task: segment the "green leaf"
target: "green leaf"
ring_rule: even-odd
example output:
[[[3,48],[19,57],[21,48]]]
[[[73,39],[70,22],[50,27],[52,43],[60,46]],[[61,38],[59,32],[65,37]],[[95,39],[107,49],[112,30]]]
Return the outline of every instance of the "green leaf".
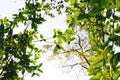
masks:
[[[113,18],[116,20],[120,20],[120,17],[116,15],[113,15]]]
[[[41,34],[40,33],[40,38],[43,39],[44,39],[43,35]]]
[[[71,1],[71,5],[73,5],[78,1],[76,0],[69,0]]]
[[[101,0],[102,7],[106,8],[108,6],[109,0]]]
[[[42,67],[43,64],[42,63],[38,65],[40,66],[37,67]]]
[[[89,71],[89,75],[94,75],[95,73],[95,75],[101,71],[101,69],[95,68],[90,70],[90,68],[87,70]]]
[[[114,31],[114,32],[119,33],[120,33],[120,25],[116,26],[115,30]]]
[[[55,28],[53,31],[55,35],[57,31],[57,30]]]
[[[114,74],[113,78],[114,80],[118,80],[120,76],[120,74],[118,73],[116,74]]]
[[[58,50],[58,47],[56,45],[54,49],[54,54],[56,54]]]
[[[33,72],[31,77],[33,77],[37,74],[34,73]]]
[[[36,69],[40,72],[42,73],[44,72],[40,69]]]
[[[120,61],[120,52],[116,53],[115,56],[117,56],[118,61]]]
[[[70,0],[65,0],[65,2],[68,2]]]
[[[41,75],[39,73],[35,73],[35,75],[39,77]]]
[[[56,54],[59,49],[61,49],[60,45],[57,44],[54,49],[54,54]]]
[[[108,40],[107,40],[103,43],[102,47],[103,49],[108,46],[108,45],[110,41]]]
[[[29,46],[28,44],[29,48],[33,49],[35,46],[34,44],[29,44]]]
[[[93,63],[92,61],[91,65],[96,65],[103,61],[104,61],[104,60],[103,56],[101,56],[99,55],[98,57],[94,58]],[[102,53],[101,52],[101,54],[102,54]]]
[[[40,38],[44,41],[46,41],[46,40],[42,34],[40,34]]]
[[[94,77],[90,78],[90,80],[101,80],[100,78],[102,77],[101,73],[97,73]],[[101,79],[103,80],[105,79]]]
[[[111,52],[113,48],[113,46],[106,46],[104,49],[104,53],[106,54]]]
[[[111,35],[109,38],[110,41],[115,41],[119,39],[120,39],[120,36],[113,34],[115,35]]]
[[[108,11],[107,9],[106,16],[108,18],[110,18],[112,14],[112,10],[110,8]]]
[[[60,29],[58,30],[57,31],[58,34],[62,34],[62,32]]]
[[[45,20],[45,19],[41,17],[37,19],[35,19],[35,21],[38,25],[39,24],[43,23]]]
[[[109,37],[110,42],[111,41],[115,41],[114,42],[116,46],[120,46],[120,36],[116,34],[112,35]]]
[[[112,65],[114,69],[118,63],[117,55],[116,57],[115,55],[112,59]]]
[[[102,76],[102,74],[101,73],[97,73],[94,77],[95,80],[97,80],[101,78]]]
[[[111,63],[114,70],[116,67],[117,67],[118,63],[120,60],[120,53],[116,53],[111,59]]]
[[[99,14],[101,13],[99,12],[103,9],[99,8],[96,8],[96,7],[92,9],[89,14],[91,16],[95,16]]]
[[[23,69],[22,72],[23,75],[25,73],[25,69]]]

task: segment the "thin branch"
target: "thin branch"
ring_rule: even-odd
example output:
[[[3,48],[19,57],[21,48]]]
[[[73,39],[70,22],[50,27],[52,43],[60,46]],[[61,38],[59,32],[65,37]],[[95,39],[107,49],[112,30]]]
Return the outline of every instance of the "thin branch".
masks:
[[[77,35],[79,39],[79,43],[78,44],[81,49],[83,49],[81,45],[81,40],[79,35]],[[90,64],[88,60],[84,55],[83,57],[88,64],[89,66]],[[79,51],[78,50],[78,52],[79,52]]]
[[[90,64],[90,63],[86,57],[84,55],[83,57],[88,64],[89,66]]]
[[[78,73],[75,73],[77,78],[77,80],[79,80],[79,78],[77,74]]]
[[[33,41],[31,42],[44,42],[53,43],[55,42],[50,42],[46,40],[48,40],[53,38],[54,37],[50,37],[46,39],[42,39]]]
[[[86,69],[89,69],[87,67],[79,63],[75,63],[75,64],[63,66],[64,67],[69,67],[73,68],[74,66],[79,65]]]
[[[8,65],[8,64],[12,58],[12,56],[11,54],[6,63],[3,67],[2,72],[1,70],[0,75],[2,75],[4,70],[4,67]]]
[[[82,49],[83,49],[81,45],[81,39],[79,35],[77,35],[79,39],[78,42],[79,47]]]
[[[83,68],[88,69],[87,67],[81,64],[80,64]]]
[[[30,24],[30,20],[27,24],[25,30],[24,28],[24,33],[26,31]]]
[[[84,58],[88,65],[90,65],[90,63],[87,58],[83,55],[81,56]],[[80,52],[77,50],[75,50],[79,53],[82,53]]]
[[[37,40],[35,41],[31,41],[34,42],[45,42],[49,43],[53,43],[55,42],[51,42],[44,40]]]
[[[82,50],[79,48],[77,49],[71,49],[67,51],[61,52],[62,53],[66,53],[73,52],[77,50]]]
[[[80,63],[75,63],[75,64],[63,66],[64,67],[72,67],[78,65]]]

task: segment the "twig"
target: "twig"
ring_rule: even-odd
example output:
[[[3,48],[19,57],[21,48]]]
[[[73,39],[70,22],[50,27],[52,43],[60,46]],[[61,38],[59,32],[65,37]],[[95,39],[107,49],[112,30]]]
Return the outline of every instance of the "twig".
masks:
[[[42,39],[33,41],[31,42],[44,42],[42,41],[50,43],[54,43],[55,42],[50,42],[46,41],[53,38],[54,37],[50,37],[46,39]]]
[[[26,31],[30,24],[30,20],[27,24],[25,30],[24,28],[24,33]]]
[[[80,36],[78,35],[77,35],[79,39],[78,42],[79,47],[82,49],[81,42]]]
[[[79,78],[77,74],[78,73],[75,73],[77,78],[77,80],[79,80]]]
[[[90,64],[87,58],[83,55],[81,56],[84,58],[88,65],[90,65]],[[77,50],[76,51],[79,53],[82,53]]]
[[[75,64],[63,66],[64,67],[73,67],[77,65],[79,65],[86,69],[89,69],[87,67],[79,63],[75,63]]]
[[[12,58],[12,56],[11,54],[7,61],[5,65],[5,66],[3,66],[3,68],[0,74],[1,76],[3,74],[4,68],[6,65],[7,66],[9,62]]]
[[[63,67],[67,67],[72,66],[72,67],[78,65],[80,63],[75,63],[75,64],[63,66]]]

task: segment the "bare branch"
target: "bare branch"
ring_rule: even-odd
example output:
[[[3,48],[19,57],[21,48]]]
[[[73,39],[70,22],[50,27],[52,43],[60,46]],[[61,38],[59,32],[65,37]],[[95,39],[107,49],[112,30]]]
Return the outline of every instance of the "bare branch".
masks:
[[[70,67],[73,66],[71,67],[78,65],[80,63],[75,63],[75,64],[63,66],[64,67]]]
[[[30,20],[27,24],[25,30],[24,28],[24,33],[26,31],[30,24]]]
[[[87,67],[79,63],[75,63],[75,64],[63,66],[64,67],[69,67],[73,68],[74,66],[79,65],[84,68],[87,69],[89,69]]]
[[[48,38],[43,40],[43,39],[32,41],[33,42],[44,42],[51,43],[55,43],[53,42],[52,42],[47,41],[53,38],[54,37],[50,37]]]
[[[77,35],[79,39],[78,42],[79,47],[82,49],[83,49],[81,45],[81,39],[79,35]]]
[[[87,58],[83,55],[81,56],[84,58],[88,65],[90,65],[90,64]],[[76,51],[79,53],[82,53],[77,50]]]
[[[90,64],[90,63],[86,57],[84,55],[83,57],[87,63],[89,66]]]
[[[77,74],[78,73],[75,73],[77,78],[77,80],[79,80],[79,78]]]

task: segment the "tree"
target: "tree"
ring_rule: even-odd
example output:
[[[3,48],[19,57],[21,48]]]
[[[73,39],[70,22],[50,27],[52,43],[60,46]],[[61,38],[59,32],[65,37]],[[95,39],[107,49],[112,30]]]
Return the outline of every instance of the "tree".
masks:
[[[39,50],[35,45],[33,42],[38,39],[38,33],[37,29],[39,24],[42,24],[45,20],[41,12],[48,12],[49,14],[50,8],[49,4],[46,3],[46,4],[41,3],[37,0],[26,0],[25,3],[25,7],[21,9],[20,10],[18,14],[13,14],[13,18],[11,20],[6,17],[0,19],[0,80],[17,80],[15,79],[23,80],[25,75],[28,73],[32,73],[32,76],[37,75],[38,77],[40,72],[41,74],[42,70],[40,68],[42,65],[42,63],[38,63],[38,60],[40,56],[40,52],[42,52],[42,50]],[[19,28],[24,28],[24,31],[15,33],[15,28],[21,29]]]
[[[86,56],[86,58],[89,63],[88,72],[90,76],[91,74],[91,80],[118,80],[118,79],[120,75],[120,63],[119,65],[120,59],[120,52],[116,52],[114,48],[117,46],[118,48],[120,45],[120,40],[119,42],[120,34],[119,36],[120,30],[120,25],[119,20],[120,22],[119,11],[120,11],[119,0],[98,0],[100,1],[94,0],[66,0],[71,4],[66,7],[67,17],[67,21],[69,25],[68,29],[64,32],[60,31],[61,30],[55,31],[54,30],[55,34],[54,37],[57,38],[55,42],[56,44],[54,51],[55,53],[61,49],[63,49],[64,51],[62,44],[64,43],[62,42],[67,42],[70,46],[70,43],[76,39],[75,35],[76,35],[75,31],[76,27],[78,27],[82,30],[84,30],[88,32],[88,36],[90,43],[91,47],[92,55],[88,56]],[[80,39],[79,35],[78,38]],[[84,54],[85,56],[85,53]]]
[[[48,1],[43,0],[39,1],[40,0],[25,0],[25,7],[20,9],[18,14],[13,14],[11,19],[6,18],[8,17],[0,18],[0,56],[0,80],[14,80],[18,79],[20,80],[24,80],[24,76],[29,73],[33,74],[32,75],[32,77],[36,75],[39,76],[43,71],[40,69],[42,65],[43,64],[38,62],[38,61],[40,57],[40,53],[44,51],[42,50],[37,48],[34,43],[37,42],[46,41],[41,33],[39,37],[38,30],[37,30],[40,24],[47,20],[43,19],[44,15],[49,15],[50,17],[54,17],[54,14],[50,11],[53,9],[57,10],[59,15],[60,13],[61,15],[61,10],[59,9],[63,8],[63,6],[62,1],[57,1],[52,0],[47,2]],[[24,30],[16,33],[15,29],[17,28],[18,29],[24,28]],[[57,3],[57,6],[56,4]]]
[[[120,37],[119,32],[120,34],[119,11],[120,11],[119,0],[98,0],[100,1],[92,0],[64,0],[69,2],[71,4],[66,7],[67,18],[67,22],[69,25],[67,29],[63,32],[64,31],[54,29],[54,34],[53,36],[55,45],[54,48],[54,55],[57,55],[60,50],[64,51],[61,53],[73,54],[78,55],[76,56],[81,57],[80,60],[83,60],[84,64],[77,63],[71,66],[73,66],[79,64],[88,70],[89,75],[91,75],[91,80],[118,80],[118,79],[120,75],[120,52],[117,52],[114,50],[115,46],[119,47],[120,45]],[[39,73],[43,71],[39,68],[42,66],[42,63],[37,64],[37,60],[38,60],[40,55],[39,53],[43,51],[37,48],[36,48],[33,42],[38,41],[46,41],[46,40],[41,34],[40,37],[41,40],[38,40],[37,32],[38,25],[43,23],[45,20],[42,15],[42,11],[43,12],[53,17],[54,16],[50,11],[50,10],[55,9],[61,14],[61,13],[60,9],[63,8],[63,1],[58,2],[57,7],[55,1],[56,0],[51,0],[51,4],[46,3],[42,0],[42,3],[36,0],[26,0],[25,4],[25,8],[20,9],[20,10],[19,14],[14,14],[12,20],[7,19],[6,17],[0,20],[0,61],[0,79],[3,80],[11,80],[18,79],[23,80],[26,73],[32,73],[32,76],[37,75],[39,76]],[[19,28],[21,28],[19,24],[23,24],[24,26],[24,31],[14,34],[14,29],[18,27]],[[81,36],[79,32],[83,31],[87,32],[87,39],[85,40],[83,36]],[[87,47],[83,48],[81,41],[83,40],[88,42],[88,49]],[[18,75],[22,73],[22,76]],[[67,45],[68,47],[63,47]],[[77,29],[78,31],[75,30]],[[76,44],[77,41],[77,46]]]

